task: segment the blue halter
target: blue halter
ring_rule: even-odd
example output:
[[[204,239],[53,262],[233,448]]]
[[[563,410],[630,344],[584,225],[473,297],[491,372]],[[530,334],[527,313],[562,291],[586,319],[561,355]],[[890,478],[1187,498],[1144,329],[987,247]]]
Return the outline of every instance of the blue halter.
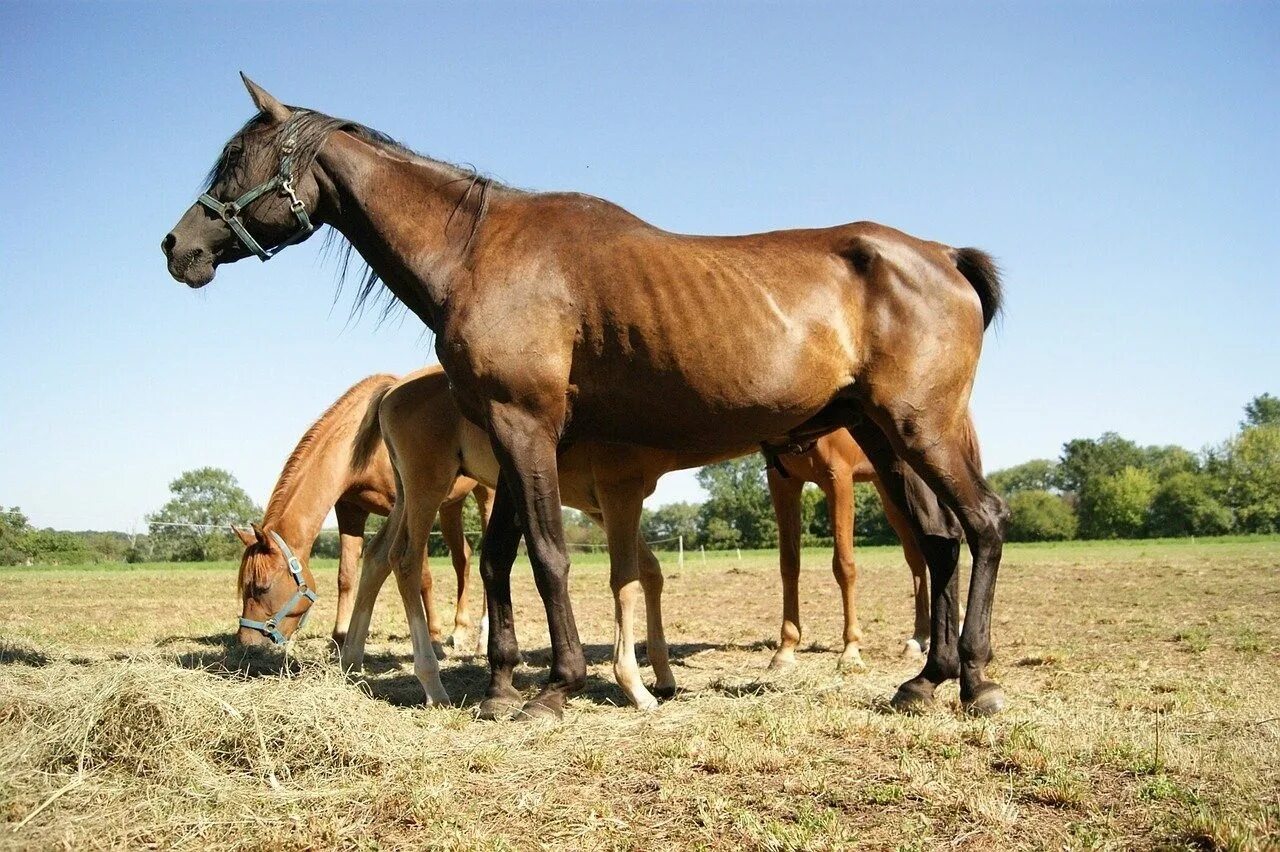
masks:
[[[284,619],[290,616],[297,605],[304,598],[313,603],[318,599],[317,593],[308,588],[303,577],[301,562],[281,536],[273,530],[271,536],[279,547],[287,560],[289,571],[297,586],[297,590],[285,604],[270,618],[266,622],[250,620],[242,616],[238,621],[241,627],[257,630],[269,638],[277,645],[285,645],[289,638],[280,632],[279,625]],[[302,629],[311,610],[310,605],[300,618],[295,633]]]

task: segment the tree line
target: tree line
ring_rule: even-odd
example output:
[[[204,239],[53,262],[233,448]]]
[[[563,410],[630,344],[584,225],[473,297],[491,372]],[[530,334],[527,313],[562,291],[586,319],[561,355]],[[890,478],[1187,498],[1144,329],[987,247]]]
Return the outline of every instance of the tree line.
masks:
[[[1037,459],[989,473],[988,480],[1008,501],[1011,513],[1008,538],[1013,541],[1199,536],[1280,532],[1280,398],[1267,393],[1250,400],[1236,435],[1197,453],[1175,445],[1143,446],[1114,433],[1066,442],[1058,459]],[[148,517],[148,533],[73,532],[34,528],[19,508],[0,509],[0,564],[238,560],[242,548],[228,526],[262,517],[262,511],[228,471],[207,467],[185,472],[170,483],[171,499]],[[700,468],[696,478],[709,497],[702,503],[671,503],[642,513],[642,536],[670,550],[680,538],[687,549],[775,548],[777,531],[763,458],[757,454]],[[855,485],[855,535],[862,544],[888,544],[897,541],[872,485]],[[812,484],[803,491],[801,514],[803,541],[806,546],[829,545],[833,536],[824,495]],[[604,545],[604,534],[582,513],[565,510],[566,541],[572,546]],[[323,532],[312,551],[317,557],[336,557],[339,546],[336,530]],[[473,501],[468,501],[463,526],[476,539],[481,525]],[[445,552],[440,536],[432,536],[431,554]],[[370,518],[368,536],[380,526],[381,518]]]

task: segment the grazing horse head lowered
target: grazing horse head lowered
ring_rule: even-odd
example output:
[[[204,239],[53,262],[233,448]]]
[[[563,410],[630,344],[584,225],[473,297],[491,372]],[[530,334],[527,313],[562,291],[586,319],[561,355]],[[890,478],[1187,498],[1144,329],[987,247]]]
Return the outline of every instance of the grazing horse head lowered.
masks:
[[[208,188],[162,243],[173,276],[193,287],[209,283],[217,266],[305,239],[324,223],[339,231],[371,267],[362,296],[380,281],[436,334],[436,350],[462,414],[488,431],[503,480],[485,536],[481,565],[490,612],[490,685],[480,711],[486,715],[560,715],[566,698],[585,683],[585,661],[571,606],[557,472],[557,448],[586,440],[711,453],[799,444],[844,426],[867,454],[888,497],[905,516],[930,569],[932,604],[930,649],[924,669],[899,687],[894,706],[911,711],[931,706],[936,685],[959,678],[962,702],[971,713],[995,713],[1006,703],[1000,687],[984,675],[990,656],[990,617],[1008,510],[986,481],[967,409],[986,328],[999,310],[1002,292],[995,266],[982,251],[934,243],[870,222],[727,238],[666,233],[603,199],[572,193],[530,193],[502,187],[467,170],[415,154],[362,125],[287,106],[246,80],[259,114],[228,142]],[[551,678],[538,695],[524,703],[511,678],[518,660],[509,577],[522,531],[546,610],[552,648]],[[959,631],[958,556],[966,540],[974,560],[964,632]]]

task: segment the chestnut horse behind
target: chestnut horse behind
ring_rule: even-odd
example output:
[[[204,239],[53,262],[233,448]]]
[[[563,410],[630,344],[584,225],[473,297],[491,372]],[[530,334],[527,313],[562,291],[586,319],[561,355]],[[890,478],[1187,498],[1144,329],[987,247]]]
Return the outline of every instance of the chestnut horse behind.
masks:
[[[336,514],[340,538],[337,613],[332,637],[340,644],[346,638],[366,523],[369,514],[389,515],[395,498],[394,472],[385,448],[378,446],[360,465],[352,465],[353,440],[372,400],[398,381],[395,375],[380,374],[367,377],[344,392],[307,430],[288,458],[272,492],[261,524],[254,524],[252,532],[234,529],[245,545],[239,572],[239,587],[243,602],[238,641],[244,646],[292,636],[312,602],[300,596],[290,608],[297,586],[291,579],[288,558],[295,554],[300,564],[302,581],[313,591],[317,586],[308,566],[311,549],[331,508]],[[474,493],[485,518],[492,501],[489,489],[466,477],[458,477],[439,509],[440,525],[458,580],[458,603],[454,631],[446,643],[461,647],[471,626],[468,602],[471,548],[462,531],[462,509],[467,494]],[[431,577],[425,556],[420,564],[424,602],[430,601]],[[445,639],[436,624],[431,640],[439,645]],[[246,621],[268,629],[244,626]]]

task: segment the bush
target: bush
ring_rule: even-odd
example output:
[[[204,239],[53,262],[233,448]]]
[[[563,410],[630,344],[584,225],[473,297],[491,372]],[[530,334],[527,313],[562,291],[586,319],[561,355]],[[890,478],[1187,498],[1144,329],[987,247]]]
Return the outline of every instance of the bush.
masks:
[[[1176,473],[1160,485],[1152,502],[1148,523],[1148,531],[1155,536],[1219,535],[1230,531],[1232,527],[1232,513],[1217,499],[1214,479],[1203,474],[1191,473]]]
[[[1064,499],[1045,490],[1025,490],[1014,493],[1008,500],[1011,516],[1008,532],[1008,541],[1059,541],[1071,539],[1075,536],[1078,524],[1075,514]]]
[[[1148,514],[1157,488],[1155,476],[1147,470],[1129,466],[1113,474],[1099,476],[1086,482],[1080,493],[1079,525],[1082,536],[1086,538],[1126,538],[1139,537],[1145,532]]]

